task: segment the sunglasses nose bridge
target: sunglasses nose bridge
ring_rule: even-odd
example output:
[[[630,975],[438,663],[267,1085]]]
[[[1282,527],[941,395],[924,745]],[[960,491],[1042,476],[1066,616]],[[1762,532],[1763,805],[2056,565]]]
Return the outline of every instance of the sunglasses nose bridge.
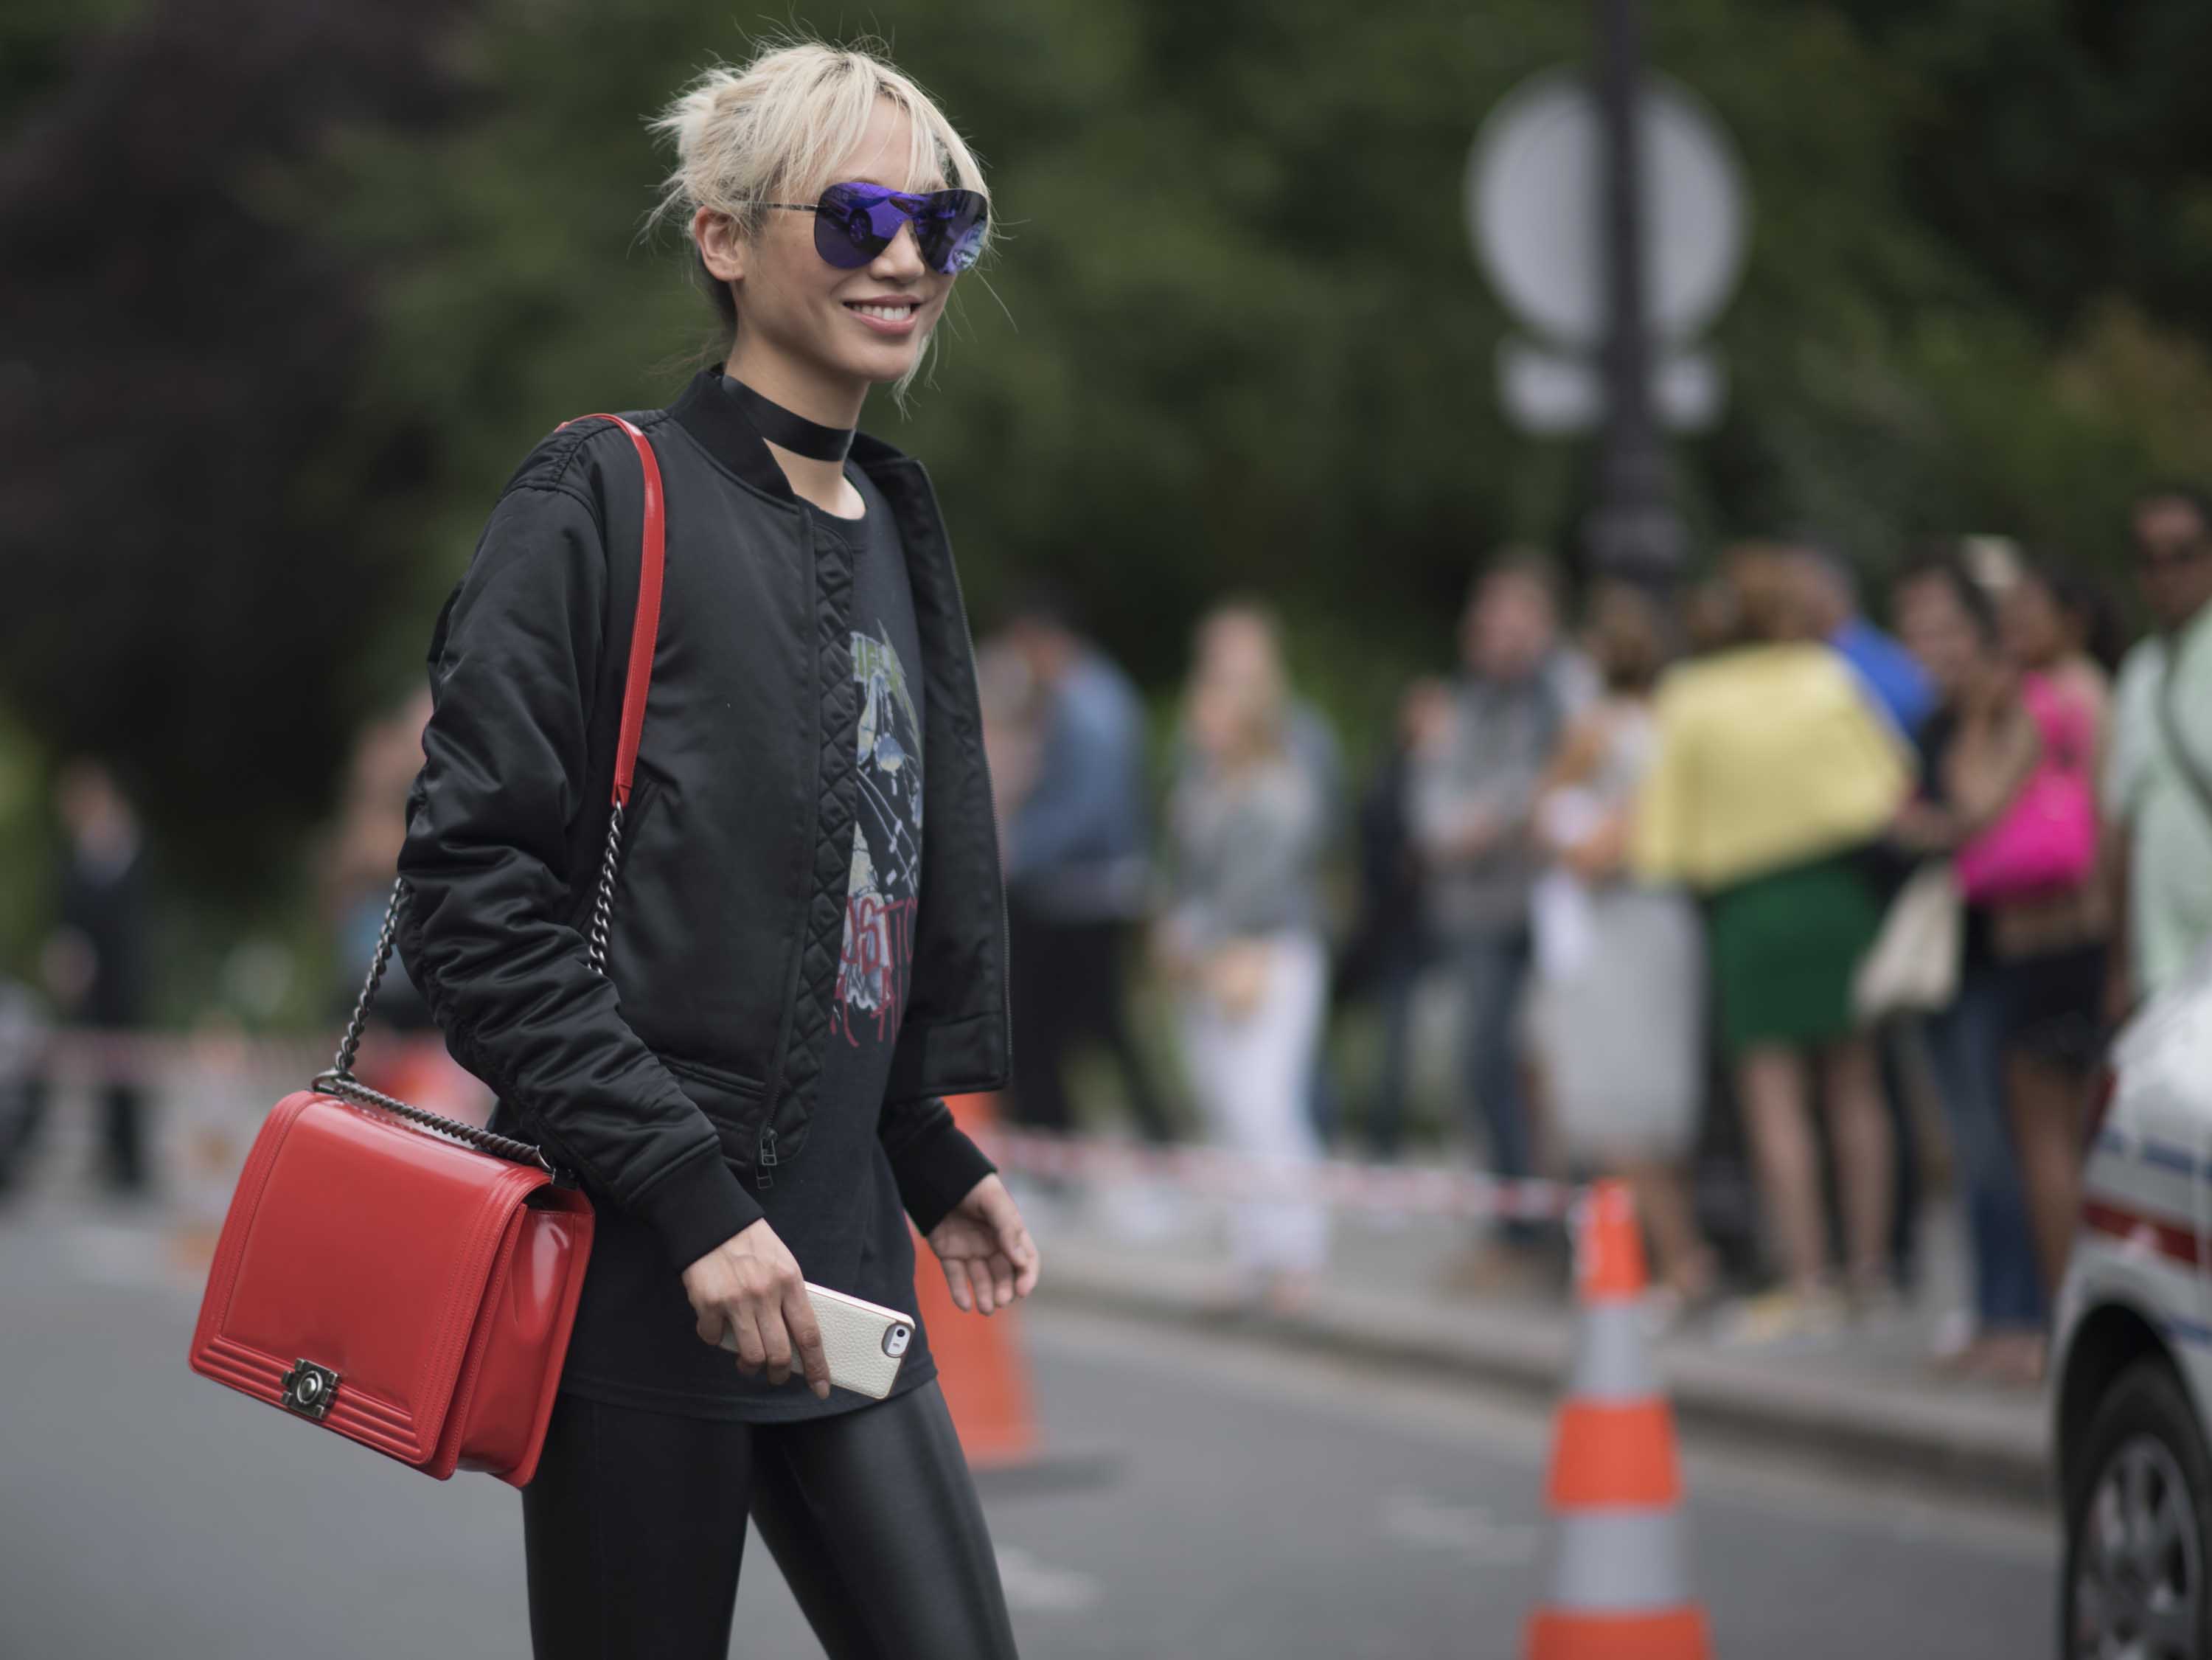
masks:
[[[915,219],[904,213],[896,213],[894,227],[875,259],[898,258],[902,265],[909,260],[916,267],[927,267],[927,262],[921,249],[920,225]],[[905,252],[902,258],[902,244]]]

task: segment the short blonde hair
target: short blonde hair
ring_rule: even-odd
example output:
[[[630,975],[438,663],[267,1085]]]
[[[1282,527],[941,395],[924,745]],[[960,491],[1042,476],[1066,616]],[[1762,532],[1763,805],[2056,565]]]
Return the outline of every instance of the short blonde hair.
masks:
[[[911,143],[902,189],[963,188],[990,196],[978,159],[938,106],[915,82],[866,45],[836,48],[815,40],[769,43],[741,66],[718,64],[708,70],[648,125],[675,148],[677,166],[667,177],[653,218],[689,220],[700,207],[726,215],[747,240],[760,234],[771,201],[811,202],[832,179],[830,173],[860,142],[880,100],[888,100],[909,119]],[[714,284],[726,321],[735,324],[734,307],[725,285]],[[988,246],[988,222],[977,253]]]

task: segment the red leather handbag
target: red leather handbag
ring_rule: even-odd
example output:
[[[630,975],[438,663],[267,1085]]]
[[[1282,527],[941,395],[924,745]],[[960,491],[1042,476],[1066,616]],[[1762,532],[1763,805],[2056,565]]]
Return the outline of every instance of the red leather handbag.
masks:
[[[459,1468],[485,1471],[520,1487],[534,1475],[591,1249],[595,1219],[589,1202],[538,1148],[410,1105],[362,1085],[351,1073],[368,1010],[388,962],[405,883],[396,882],[367,981],[332,1068],[276,1105],[258,1134],[232,1199],[210,1270],[189,1359],[192,1370],[442,1480]],[[605,975],[605,929],[657,637],[665,544],[665,510],[658,463],[646,435],[616,416],[592,416],[619,423],[635,446],[646,481],[640,588],[627,671],[611,811],[588,952],[592,968]]]

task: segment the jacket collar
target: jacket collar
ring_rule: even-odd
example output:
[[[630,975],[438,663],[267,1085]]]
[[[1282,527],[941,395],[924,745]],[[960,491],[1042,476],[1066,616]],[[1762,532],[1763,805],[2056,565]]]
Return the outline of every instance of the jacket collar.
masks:
[[[779,501],[796,505],[798,499],[765,442],[741,404],[724,391],[721,365],[711,364],[698,371],[682,393],[669,407],[669,413],[708,453],[746,483]],[[893,447],[863,432],[855,435],[850,458],[872,477],[909,459]]]

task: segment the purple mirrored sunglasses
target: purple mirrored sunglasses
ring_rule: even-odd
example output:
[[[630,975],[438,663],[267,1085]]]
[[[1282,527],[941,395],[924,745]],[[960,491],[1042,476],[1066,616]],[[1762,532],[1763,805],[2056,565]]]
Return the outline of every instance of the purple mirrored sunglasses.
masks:
[[[769,202],[763,206],[815,214],[814,245],[824,262],[843,270],[866,266],[888,247],[902,224],[912,223],[918,247],[927,265],[940,273],[954,274],[971,267],[978,255],[988,216],[988,202],[978,192],[951,188],[917,195],[870,183],[849,182],[829,185],[815,204]]]

